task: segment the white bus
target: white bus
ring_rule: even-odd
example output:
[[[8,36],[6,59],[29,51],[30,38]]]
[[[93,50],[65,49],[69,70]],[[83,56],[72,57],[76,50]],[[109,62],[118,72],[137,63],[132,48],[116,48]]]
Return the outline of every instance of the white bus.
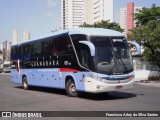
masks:
[[[128,45],[126,40],[122,33],[113,30],[98,28],[72,28],[74,29],[63,30],[52,34],[46,37],[43,37],[39,39],[26,42],[17,45],[13,45],[11,49],[11,64],[12,62],[11,78],[12,82],[23,85],[24,89],[28,89],[30,85],[31,86],[36,86],[66,89],[68,96],[77,96],[77,93],[82,91],[84,92],[99,93],[122,90],[131,88],[135,86],[133,67],[132,59]]]

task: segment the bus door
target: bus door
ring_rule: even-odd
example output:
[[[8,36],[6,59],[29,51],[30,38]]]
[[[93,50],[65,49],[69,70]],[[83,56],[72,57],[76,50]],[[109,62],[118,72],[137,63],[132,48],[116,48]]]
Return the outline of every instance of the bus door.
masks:
[[[79,56],[78,54],[80,64],[82,65],[82,69],[83,69],[81,73],[80,71],[80,73],[81,79],[80,77],[81,80],[79,84],[79,87],[82,91],[85,90],[85,80],[84,80],[88,72],[91,68],[91,58],[90,51],[87,45],[82,44],[80,45]]]

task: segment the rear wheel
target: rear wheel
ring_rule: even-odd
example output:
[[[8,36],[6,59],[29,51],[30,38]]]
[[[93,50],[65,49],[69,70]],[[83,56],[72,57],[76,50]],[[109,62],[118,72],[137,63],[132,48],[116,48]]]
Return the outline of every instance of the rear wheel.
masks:
[[[76,97],[77,95],[76,87],[74,81],[72,79],[68,79],[67,83],[66,84],[66,91],[69,97]]]
[[[22,79],[22,84],[24,89],[27,90],[29,89],[28,80],[27,82],[27,77],[25,75]]]

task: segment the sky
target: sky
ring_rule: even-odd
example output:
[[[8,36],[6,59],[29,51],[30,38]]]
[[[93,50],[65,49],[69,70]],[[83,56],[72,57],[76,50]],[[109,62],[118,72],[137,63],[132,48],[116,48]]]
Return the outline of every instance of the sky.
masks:
[[[26,30],[26,32],[30,32],[31,38],[32,39],[38,38],[41,36],[48,34],[57,29],[60,29],[61,25],[61,0],[0,0],[0,43],[3,41],[7,40],[8,41],[12,41],[12,33],[14,28],[20,29],[20,35],[21,43],[23,40],[23,34]],[[129,2],[133,2],[135,3],[135,7],[139,7],[143,6],[149,8],[151,7],[154,2],[156,6],[160,6],[160,1],[158,0],[114,0],[114,21],[118,23],[119,23],[119,20],[120,8],[126,7],[127,3]]]

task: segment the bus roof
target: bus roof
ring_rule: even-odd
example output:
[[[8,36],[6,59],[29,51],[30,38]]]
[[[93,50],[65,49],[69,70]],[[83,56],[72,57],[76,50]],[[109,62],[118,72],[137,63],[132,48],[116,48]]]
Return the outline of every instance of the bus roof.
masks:
[[[82,27],[78,28],[68,29],[68,31],[70,35],[75,34],[84,34],[98,36],[123,36],[123,34],[117,31],[109,29],[101,28],[91,28],[85,27]]]
[[[31,40],[24,42],[23,42],[17,45],[25,44],[23,43],[28,43],[36,40],[40,40],[41,39],[50,37],[58,35],[65,33],[69,33],[69,35],[78,34],[83,34],[91,36],[91,35],[96,36],[122,36],[124,35],[120,32],[114,30],[102,28],[98,28],[84,27],[79,27],[75,28],[72,28],[64,30],[60,30],[56,32],[48,34],[47,36],[42,36],[36,39]]]
[[[52,33],[47,36],[44,36],[40,38],[40,39],[53,36],[59,35],[65,33],[69,33],[69,35],[78,34],[92,35],[97,36],[122,36],[124,35],[120,32],[114,30],[102,28],[98,28],[84,27],[78,27],[76,28],[71,28],[63,30],[60,30],[56,32]]]

